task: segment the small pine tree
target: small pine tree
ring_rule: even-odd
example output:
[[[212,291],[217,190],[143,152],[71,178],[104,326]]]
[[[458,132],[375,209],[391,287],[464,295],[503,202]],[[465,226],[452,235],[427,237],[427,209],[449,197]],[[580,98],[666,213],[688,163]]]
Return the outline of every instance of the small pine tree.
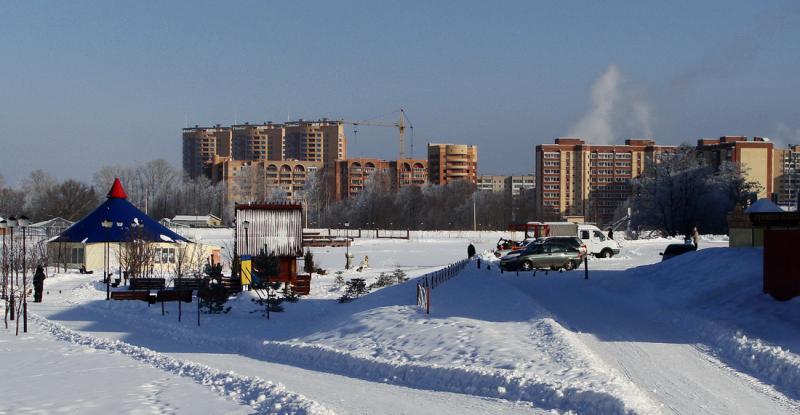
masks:
[[[345,281],[343,277],[343,271],[340,270],[335,272],[335,277],[334,281],[338,289],[345,285]]]
[[[393,276],[397,284],[398,283],[402,283],[408,281],[409,278],[405,272],[398,268],[393,272]]]
[[[396,280],[394,276],[390,276],[383,272],[381,272],[378,278],[374,283],[369,286],[369,289],[386,287],[394,284]]]
[[[267,254],[265,250],[261,249],[259,254],[253,259],[254,276],[258,278],[253,278],[252,288],[257,289],[262,289],[266,288],[268,277],[277,275],[279,271],[279,261],[274,252]]]
[[[306,253],[304,255],[304,271],[309,274],[313,273],[315,270],[313,254],[311,253],[310,249],[307,249]]]
[[[228,290],[221,284],[222,274],[222,264],[215,264],[213,265],[206,265],[205,270],[205,274],[202,283],[198,289],[198,297],[201,301],[200,306],[206,313],[211,314],[227,313],[231,308],[225,306],[229,296]]]

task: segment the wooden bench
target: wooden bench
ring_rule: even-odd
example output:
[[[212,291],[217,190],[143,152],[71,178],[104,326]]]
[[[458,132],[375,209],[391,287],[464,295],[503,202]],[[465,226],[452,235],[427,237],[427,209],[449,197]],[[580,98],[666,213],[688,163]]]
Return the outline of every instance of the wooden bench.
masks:
[[[151,295],[149,291],[112,291],[110,298],[113,300],[134,300],[145,301],[149,303],[155,303],[156,299],[156,295]]]
[[[305,274],[297,275],[294,281],[292,281],[293,290],[299,295],[307,295],[310,293],[311,279],[311,275]]]
[[[133,278],[129,280],[129,288],[134,291],[139,290],[161,290],[165,288],[165,282],[166,282],[164,278]]]
[[[181,302],[192,303],[192,291],[188,290],[162,290],[157,293],[156,297],[156,301],[160,302],[183,301]]]
[[[221,280],[222,285],[231,293],[237,293],[242,291],[242,286],[241,281],[239,277],[223,277]]]
[[[189,277],[187,278],[178,278],[174,279],[173,283],[175,290],[180,291],[193,291],[198,290],[203,280],[197,278]]]

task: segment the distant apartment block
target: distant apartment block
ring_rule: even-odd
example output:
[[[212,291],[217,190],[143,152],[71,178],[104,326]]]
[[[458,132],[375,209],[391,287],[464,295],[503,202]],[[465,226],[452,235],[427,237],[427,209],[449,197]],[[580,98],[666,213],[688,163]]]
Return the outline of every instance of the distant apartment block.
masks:
[[[215,155],[241,161],[253,161],[266,160],[275,161],[290,160],[327,163],[346,158],[347,142],[344,130],[344,122],[323,119],[315,121],[298,120],[281,124],[266,123],[262,124],[242,124],[225,127],[218,125],[209,128],[197,126],[183,129],[183,167],[185,172],[194,178],[203,174],[205,164],[211,163]]]
[[[184,128],[182,134],[182,162],[184,172],[192,178],[198,177],[202,175],[206,164],[211,162],[215,156],[230,157],[231,153],[231,128],[227,127],[223,127],[218,124],[213,127],[202,127],[196,126],[192,128]]]
[[[371,180],[384,180],[383,187],[396,191],[407,186],[420,186],[425,184],[427,180],[427,160],[407,159],[391,161],[369,158],[354,158],[356,159],[339,160],[334,163],[333,174],[328,175],[329,185],[334,191],[334,200],[340,200],[355,196],[362,192]]]
[[[486,175],[480,175],[477,179],[477,190],[481,191],[502,192],[509,192],[513,197],[517,197],[522,194],[535,188],[535,175],[508,176]]]
[[[284,146],[283,151],[283,159],[291,159],[296,160],[329,163],[346,158],[346,140],[344,132],[344,124],[340,121],[331,121],[324,119],[317,121],[301,121],[289,122],[283,125],[284,134],[283,139]]]
[[[798,198],[800,191],[800,145],[792,145],[785,149],[775,149],[773,158],[774,184],[774,198],[776,203],[781,206],[797,208]]]
[[[477,185],[477,169],[478,151],[477,146],[472,145],[454,144],[440,144],[432,143],[428,145],[428,174],[429,180],[432,184],[443,185],[456,181],[465,180],[473,184]]]
[[[254,125],[248,123],[240,125],[235,125],[231,126],[232,134],[232,151],[231,155],[234,160],[269,160],[278,161],[284,159],[284,130],[283,125],[279,124],[265,123],[261,125]]]
[[[476,187],[478,191],[487,191],[499,193],[506,191],[506,179],[510,176],[486,175],[481,175],[477,177],[477,187]]]
[[[291,200],[296,200],[304,189],[308,178],[323,166],[322,162],[291,161],[251,160],[250,161],[234,160],[229,157],[221,157],[217,156],[208,166],[207,170],[212,183],[223,183],[223,202],[227,204],[235,203],[258,202],[266,200],[275,195],[284,196]]]
[[[584,217],[587,221],[606,223],[612,220],[616,209],[631,195],[631,180],[640,176],[646,168],[656,162],[659,154],[673,147],[656,145],[653,140],[635,139],[626,140],[624,145],[596,145],[586,144],[582,138],[556,138],[554,144],[538,145],[535,150],[536,166],[536,183],[535,187],[537,209],[543,219],[554,219],[570,216]]]
[[[717,139],[699,139],[696,148],[707,164],[718,167],[723,162],[738,162],[742,167],[748,180],[760,184],[762,188],[758,195],[759,198],[772,197],[773,192],[774,176],[773,154],[774,146],[772,142],[761,137],[756,137],[750,142],[745,136],[724,136]]]

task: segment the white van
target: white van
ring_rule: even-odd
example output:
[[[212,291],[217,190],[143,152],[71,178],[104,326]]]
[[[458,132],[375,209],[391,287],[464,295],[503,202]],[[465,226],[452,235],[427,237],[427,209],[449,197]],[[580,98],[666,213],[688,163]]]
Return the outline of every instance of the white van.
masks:
[[[586,245],[588,253],[601,258],[609,258],[620,253],[622,247],[614,240],[608,238],[597,226],[578,224],[578,238]]]

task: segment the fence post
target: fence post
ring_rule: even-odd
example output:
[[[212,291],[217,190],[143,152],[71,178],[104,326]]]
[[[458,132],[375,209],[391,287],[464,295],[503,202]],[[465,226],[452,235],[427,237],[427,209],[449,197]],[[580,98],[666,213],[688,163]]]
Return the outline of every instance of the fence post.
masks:
[[[430,292],[430,288],[427,288],[426,293],[426,314],[428,314],[429,316],[430,310],[430,297],[431,293]]]

